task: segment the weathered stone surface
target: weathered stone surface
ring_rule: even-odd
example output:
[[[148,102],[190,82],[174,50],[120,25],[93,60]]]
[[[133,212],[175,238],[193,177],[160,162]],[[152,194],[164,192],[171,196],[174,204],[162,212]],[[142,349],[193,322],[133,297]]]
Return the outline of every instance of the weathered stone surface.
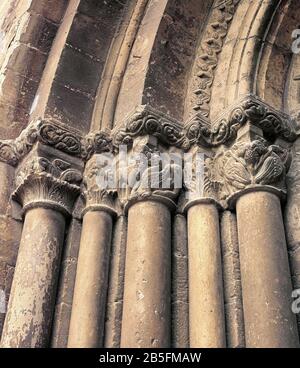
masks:
[[[242,293],[240,267],[239,254],[239,247],[237,229],[236,218],[234,214],[226,210],[221,217],[221,237],[222,253],[223,271],[224,293],[226,327],[227,343],[229,348],[240,348],[245,347],[244,322],[242,300]]]
[[[0,59],[1,91],[0,95],[1,123],[1,138],[13,138],[17,137],[23,128],[28,124],[30,112],[47,59],[49,53],[61,19],[64,13],[67,3],[65,0],[61,1],[53,0],[47,2],[34,0],[24,1],[8,0],[0,9],[0,14],[2,17],[0,23],[0,36],[1,44]]]
[[[104,325],[108,275],[109,259],[111,242],[112,224],[112,214],[100,210],[98,211],[89,211],[84,215],[82,227],[82,232],[77,264],[76,277],[73,300],[68,341],[68,347],[73,348],[98,348],[103,346]]]
[[[66,238],[62,256],[62,262],[60,268],[58,291],[56,301],[56,305],[53,323],[53,328],[51,340],[51,347],[58,348],[67,347],[68,338],[73,296],[76,275],[77,263],[80,242],[81,230],[81,222],[72,218]]]
[[[41,346],[66,347],[68,338],[72,346],[211,347],[292,347],[300,345],[295,318],[291,311],[292,289],[300,289],[299,196],[298,174],[300,103],[299,95],[300,67],[298,53],[300,16],[298,0],[281,1],[261,0],[110,0],[4,0],[0,5],[0,290],[5,292],[5,305],[8,309],[2,340],[3,346]],[[145,190],[142,185],[150,171],[150,156],[168,152],[205,154],[203,183],[187,183],[181,188],[164,188]],[[148,167],[139,172],[136,166],[128,164],[131,177],[136,176],[136,185],[102,191],[96,179],[99,175],[95,157],[103,152],[117,154],[121,143],[130,148],[129,157],[142,152],[146,154]],[[179,169],[176,163],[168,165],[172,173]],[[69,337],[69,329],[72,306],[74,319]],[[156,166],[161,176],[167,172],[160,166]],[[76,264],[82,234],[80,261]],[[189,203],[185,194],[196,194]],[[1,313],[0,331],[6,314]],[[281,213],[285,211],[285,228]],[[171,209],[176,215],[171,221]],[[81,231],[82,214],[85,222]]]
[[[189,348],[189,334],[188,301],[188,260],[187,237],[187,226],[185,217],[180,214],[175,216],[173,224],[172,251],[172,286],[171,290],[172,314],[172,348]]]
[[[27,213],[21,240],[16,268],[4,326],[2,333],[1,347],[46,347],[49,341],[54,304],[56,292],[56,287],[61,249],[63,241],[65,221],[62,214],[49,209],[36,208],[31,210]]]
[[[114,228],[114,232],[112,242],[110,259],[110,268],[108,286],[107,304],[105,326],[105,331],[104,348],[120,348],[121,333],[123,301],[125,266],[126,245],[127,231],[127,220],[124,216],[120,216],[116,221]]]
[[[134,203],[129,209],[125,276],[121,339],[121,347],[131,348],[135,347],[152,348],[161,348],[170,347],[171,331],[170,327],[171,319],[171,274],[171,218],[169,209],[163,203],[151,201]]]

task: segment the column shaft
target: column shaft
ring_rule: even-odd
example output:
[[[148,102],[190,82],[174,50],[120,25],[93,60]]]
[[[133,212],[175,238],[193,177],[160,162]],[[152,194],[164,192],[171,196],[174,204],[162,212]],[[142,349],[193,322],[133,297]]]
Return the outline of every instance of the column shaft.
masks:
[[[223,289],[221,257],[220,240],[219,217],[218,211],[214,204],[197,204],[189,208],[188,213],[188,237],[189,259],[189,314],[190,348],[222,348],[226,346]]]
[[[112,229],[112,216],[108,213],[104,211],[91,211],[84,214],[81,240],[77,268],[72,309],[68,342],[68,347],[81,348],[97,348],[103,346],[103,340],[104,324],[108,277],[108,268]]]
[[[287,347],[296,347],[299,343],[296,323],[296,319],[291,310],[292,298],[292,289],[285,235],[279,198],[274,194],[262,191],[242,195],[237,202],[237,214],[242,284],[246,342],[246,347],[264,347],[268,348]]]
[[[20,347],[25,348],[32,347],[47,347],[51,330],[53,312],[55,300],[57,280],[61,250],[63,244],[65,227],[65,218],[61,213],[51,209],[35,208],[27,211],[25,219],[10,297],[2,337],[1,347]]]
[[[129,208],[128,219],[128,230],[125,275],[123,314],[121,338],[121,347],[162,348],[170,347],[170,328],[171,324],[170,315],[171,306],[170,299],[171,278],[170,280],[171,266],[171,217],[169,209],[162,203],[149,200],[134,204]]]

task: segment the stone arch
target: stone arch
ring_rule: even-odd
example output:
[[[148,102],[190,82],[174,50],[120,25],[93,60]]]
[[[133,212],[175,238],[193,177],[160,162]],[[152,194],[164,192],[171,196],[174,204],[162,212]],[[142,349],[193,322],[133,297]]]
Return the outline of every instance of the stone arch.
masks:
[[[213,1],[191,0],[188,4],[184,1],[172,0],[168,1],[150,1],[142,23],[138,33],[129,58],[121,89],[120,97],[116,106],[115,121],[120,121],[138,105],[147,104],[179,120],[183,120],[184,114],[184,109],[188,80],[196,49],[197,43],[211,8]],[[138,71],[140,77],[138,82],[134,77]]]
[[[286,82],[290,85],[294,82],[288,78],[291,73],[290,67],[293,57],[292,49],[292,33],[294,29],[299,28],[299,12],[297,12],[297,2],[288,0],[271,2],[265,1],[241,1],[238,6],[219,58],[219,62],[215,72],[214,81],[211,91],[211,120],[215,120],[223,109],[234,104],[239,99],[245,95],[251,94],[255,95],[274,108],[282,111],[289,112],[288,101],[287,97]]]

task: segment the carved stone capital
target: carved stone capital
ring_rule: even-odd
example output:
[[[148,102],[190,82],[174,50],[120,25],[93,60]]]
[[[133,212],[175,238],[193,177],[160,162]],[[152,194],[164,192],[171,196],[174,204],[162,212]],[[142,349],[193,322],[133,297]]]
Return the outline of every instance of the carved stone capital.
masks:
[[[237,138],[237,133],[245,124],[249,123],[260,128],[266,137],[272,139],[279,137],[289,142],[293,142],[297,136],[294,121],[286,115],[277,111],[253,95],[248,95],[236,104],[228,109],[221,117],[211,124],[205,117],[196,116],[189,121],[185,128],[185,134],[191,144],[195,144],[204,147],[217,147],[221,145],[230,145]]]
[[[31,124],[24,130],[22,132],[19,137],[13,140],[0,140],[0,160],[12,166],[16,166],[23,157],[30,152],[32,148],[36,142],[38,138],[39,132],[42,122],[40,120]]]
[[[202,203],[213,203],[217,208],[221,207],[218,200],[219,183],[214,181],[210,164],[211,162],[212,152],[203,150],[195,145],[188,153],[190,155],[190,159],[185,162],[185,172],[187,176],[184,182],[185,191],[184,194],[184,198],[180,197],[179,206],[183,211],[187,211],[192,206]]]
[[[84,173],[83,184],[83,193],[85,201],[85,209],[83,210],[83,214],[89,211],[105,211],[110,213],[114,215],[116,211],[114,206],[116,206],[115,201],[117,190],[113,188],[108,188],[103,186],[101,182],[101,178],[108,179],[108,175],[115,175],[111,171],[109,166],[103,167],[102,168],[101,163],[96,153],[87,163]]]
[[[184,133],[181,124],[175,120],[153,109],[146,105],[142,106],[139,106],[135,112],[130,116],[127,119],[121,127],[117,127],[113,132],[113,145],[117,148],[121,145],[126,145],[131,147],[135,138],[150,135],[156,137],[160,142],[169,146],[173,146],[185,149],[189,148],[189,142]]]
[[[119,199],[126,212],[130,206],[137,202],[148,200],[158,201],[165,204],[172,209],[176,208],[175,203],[181,188],[176,188],[174,179],[178,172],[182,170],[182,167],[173,162],[167,163],[163,165],[159,155],[161,151],[156,137],[152,136],[143,136],[135,139],[133,148],[129,153],[128,162],[128,166],[123,166],[119,172],[119,176],[120,182],[125,184],[118,188]],[[143,158],[141,162],[139,154]]]
[[[28,209],[36,207],[52,208],[56,210],[60,211],[66,215],[72,214],[73,206],[76,199],[80,193],[80,185],[82,178],[80,170],[71,163],[54,155],[42,146],[38,146],[35,151],[26,157],[18,169],[16,177],[16,188],[12,195],[12,199],[22,205],[24,213]]]
[[[47,121],[38,120],[30,124],[27,128],[23,130],[19,137],[13,140],[0,140],[0,161],[4,162],[12,166],[17,166],[21,161],[33,148],[38,142],[72,156],[87,160],[95,153],[104,152],[112,150],[111,138],[107,132],[102,132],[92,133],[83,138],[80,134],[55,123]]]
[[[290,160],[289,150],[276,144],[270,144],[263,138],[258,136],[251,141],[245,140],[238,141],[229,149],[221,149],[210,162],[211,171],[211,175],[218,184],[219,190],[219,197],[221,201],[226,201],[230,206],[234,205],[238,197],[246,192],[257,190],[262,191],[269,191],[283,197],[286,192],[286,186],[285,179]]]

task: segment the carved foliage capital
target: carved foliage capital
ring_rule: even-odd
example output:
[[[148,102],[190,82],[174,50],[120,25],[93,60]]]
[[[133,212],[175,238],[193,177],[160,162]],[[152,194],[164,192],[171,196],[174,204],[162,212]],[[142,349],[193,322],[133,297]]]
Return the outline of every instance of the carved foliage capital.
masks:
[[[44,157],[33,157],[24,163],[17,175],[16,180],[16,189],[12,195],[12,198],[21,204],[24,210],[35,207],[54,208],[66,214],[71,214],[73,207],[75,201],[80,192],[80,184],[82,177],[80,172],[72,168],[69,163],[60,159],[55,159],[52,161]]]

